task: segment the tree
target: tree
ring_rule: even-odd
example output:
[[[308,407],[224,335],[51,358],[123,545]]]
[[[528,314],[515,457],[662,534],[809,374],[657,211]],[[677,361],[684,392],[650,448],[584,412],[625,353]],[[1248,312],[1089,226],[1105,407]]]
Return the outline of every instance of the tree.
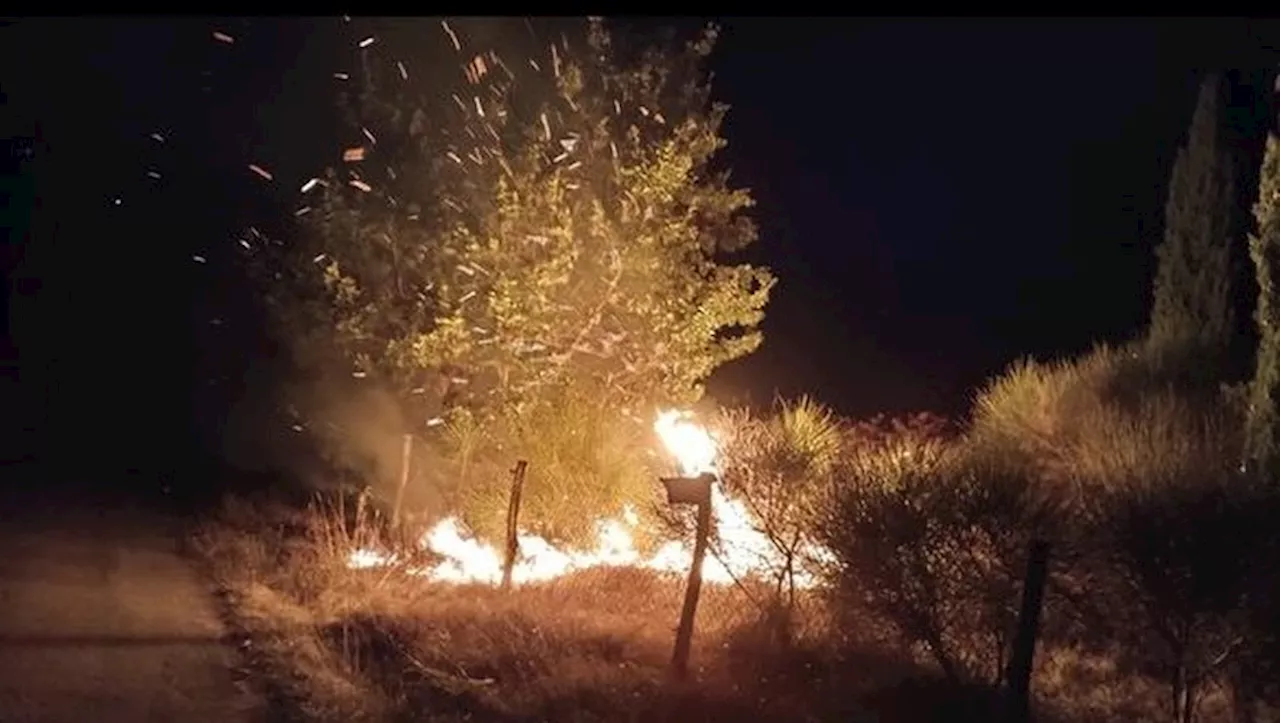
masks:
[[[1220,354],[1226,349],[1234,333],[1231,275],[1233,234],[1236,222],[1236,199],[1234,159],[1223,139],[1221,104],[1226,83],[1221,76],[1211,75],[1201,85],[1186,144],[1177,152],[1166,202],[1164,239],[1157,251],[1157,266],[1148,341],[1152,349],[1160,354]]]
[[[1280,140],[1273,134],[1268,137],[1260,178],[1258,199],[1254,207],[1256,229],[1249,239],[1250,254],[1254,264],[1259,291],[1255,317],[1259,333],[1256,367],[1250,389],[1245,430],[1246,459],[1258,470],[1273,477],[1280,471],[1280,421],[1277,417],[1276,401],[1280,391],[1280,291],[1275,287],[1280,269]]]
[[[1277,415],[1277,398],[1280,394],[1280,291],[1276,287],[1280,269],[1280,138],[1269,133],[1260,175],[1258,198],[1253,209],[1256,227],[1249,239],[1250,254],[1254,263],[1259,292],[1255,315],[1259,336],[1255,372],[1250,384],[1244,424],[1244,455],[1246,467],[1253,477],[1272,493],[1270,505],[1255,505],[1260,511],[1275,507],[1275,481],[1280,473],[1280,419]],[[1275,669],[1280,640],[1271,610],[1280,596],[1280,581],[1275,574],[1255,574],[1255,589],[1249,597],[1249,608],[1252,625],[1248,662],[1235,668],[1232,683],[1238,714],[1237,720],[1253,720],[1252,707],[1264,692],[1260,682],[1275,678]],[[1280,540],[1272,533],[1262,547],[1263,559],[1280,547]],[[1270,570],[1268,565],[1260,565],[1259,570]]]
[[[748,191],[730,187],[728,173],[711,169],[727,107],[713,103],[703,65],[717,35],[713,26],[684,46],[654,46],[626,59],[601,21],[591,19],[580,44],[559,39],[533,56],[508,62],[493,50],[456,43],[467,61],[453,85],[427,98],[414,97],[396,68],[366,64],[363,90],[349,108],[362,143],[347,152],[348,168],[327,170],[302,237],[271,260],[268,294],[288,337],[302,350],[326,349],[407,401],[417,422],[463,406],[485,420],[520,414],[570,388],[591,388],[599,403],[647,413],[654,404],[689,403],[700,397],[703,380],[719,365],[754,351],[762,339],[757,328],[774,279],[765,268],[720,261],[755,240],[756,227],[744,213],[753,203]],[[375,180],[375,167],[386,166],[389,175]]]

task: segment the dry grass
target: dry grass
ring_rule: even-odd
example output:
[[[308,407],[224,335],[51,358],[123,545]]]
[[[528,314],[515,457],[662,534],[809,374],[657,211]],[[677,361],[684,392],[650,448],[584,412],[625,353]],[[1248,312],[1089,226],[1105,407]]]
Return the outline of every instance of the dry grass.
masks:
[[[701,599],[693,657],[693,680],[677,687],[666,675],[684,582],[681,578],[633,569],[595,569],[507,592],[485,586],[432,584],[401,569],[352,571],[345,566],[345,534],[377,537],[371,518],[356,525],[350,510],[333,505],[298,512],[258,502],[232,501],[194,536],[195,545],[229,593],[236,620],[249,634],[265,669],[312,720],[656,721],[661,720],[851,720],[873,708],[883,720],[922,720],[906,708],[924,701],[946,708],[960,695],[935,684],[923,670],[900,653],[837,633],[818,614],[817,600],[805,600],[806,614],[786,648],[778,647],[746,593],[734,587],[707,586]],[[900,687],[909,679],[923,680],[930,693]]]
[[[715,586],[704,587],[695,639],[693,681],[677,686],[668,681],[667,670],[683,580],[636,569],[595,569],[506,592],[488,586],[432,584],[401,569],[350,570],[344,563],[352,534],[367,542],[379,539],[375,519],[348,506],[328,505],[301,511],[235,500],[196,534],[195,543],[230,593],[236,619],[250,635],[266,672],[284,687],[308,720],[379,721],[871,721],[891,722],[990,720],[992,697],[982,686],[959,686],[942,681],[918,652],[898,645],[868,611],[831,608],[816,596],[803,597],[791,642],[780,645],[742,589]],[[1063,720],[1102,721],[1157,720],[1162,691],[1156,683],[1128,675],[1106,657],[1065,649],[1040,652],[1036,683],[1042,708],[1071,713]]]

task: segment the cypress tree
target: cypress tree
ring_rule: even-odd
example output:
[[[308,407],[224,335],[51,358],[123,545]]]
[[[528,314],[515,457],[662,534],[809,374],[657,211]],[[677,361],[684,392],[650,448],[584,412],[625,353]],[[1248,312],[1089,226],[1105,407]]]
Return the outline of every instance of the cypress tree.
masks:
[[[1259,195],[1254,207],[1256,229],[1249,239],[1250,254],[1255,267],[1259,293],[1255,315],[1259,336],[1255,371],[1251,385],[1246,419],[1245,450],[1247,459],[1261,471],[1268,474],[1275,474],[1280,456],[1280,430],[1277,418],[1276,400],[1280,393],[1280,289],[1277,285],[1280,268],[1280,141],[1273,132],[1268,137],[1259,180]]]
[[[1226,81],[1216,73],[1203,81],[1185,145],[1180,148],[1173,167],[1165,210],[1164,238],[1157,250],[1157,266],[1148,342],[1161,357],[1170,352],[1177,356],[1203,360],[1206,353],[1212,357],[1225,354],[1234,332],[1231,250],[1237,203],[1234,161],[1224,137],[1222,106]]]

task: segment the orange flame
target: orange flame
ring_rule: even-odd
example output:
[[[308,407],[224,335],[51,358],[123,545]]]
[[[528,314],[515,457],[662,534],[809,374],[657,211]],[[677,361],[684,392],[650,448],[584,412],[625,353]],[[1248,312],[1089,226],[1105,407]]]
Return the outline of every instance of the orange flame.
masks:
[[[520,532],[518,539],[521,556],[514,566],[512,580],[517,584],[549,580],[579,569],[604,566],[628,566],[684,574],[692,563],[692,553],[682,541],[668,541],[646,558],[635,548],[632,532],[640,521],[634,510],[627,507],[620,518],[598,520],[595,547],[584,551],[561,550],[540,536]],[[712,486],[712,507],[719,552],[704,560],[703,579],[712,584],[730,584],[749,575],[774,569],[780,554],[756,523],[744,502],[731,498],[717,479]],[[420,545],[444,558],[438,565],[409,571],[440,582],[497,584],[501,580],[503,555],[498,549],[469,535],[459,519],[451,516],[437,523],[423,535]],[[684,475],[715,474],[718,449],[714,435],[693,421],[691,412],[668,409],[659,413],[654,424],[655,432]],[[367,549],[352,550],[347,564],[353,568],[379,567],[395,563],[394,556]],[[813,576],[800,573],[796,581],[803,586],[813,585]]]

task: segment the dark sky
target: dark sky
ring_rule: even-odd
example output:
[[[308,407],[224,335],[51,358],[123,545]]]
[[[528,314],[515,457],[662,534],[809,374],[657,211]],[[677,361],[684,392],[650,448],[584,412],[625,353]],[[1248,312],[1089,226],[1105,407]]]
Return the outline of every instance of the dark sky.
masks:
[[[781,281],[766,320],[762,351],[718,374],[711,389],[724,399],[810,392],[856,415],[924,409],[961,413],[975,385],[1020,354],[1055,355],[1133,334],[1145,317],[1153,247],[1160,237],[1162,190],[1203,68],[1267,68],[1262,44],[1280,41],[1273,27],[1245,21],[728,19],[713,62],[715,97],[730,104],[725,158],[737,182],[754,189],[762,238],[752,257],[772,265]],[[25,295],[13,303],[13,328],[28,393],[96,408],[77,424],[105,424],[126,407],[153,420],[148,429],[168,428],[171,415],[191,415],[191,383],[202,356],[244,357],[231,336],[189,333],[244,290],[215,283],[238,227],[279,228],[300,183],[324,165],[335,144],[335,70],[351,70],[359,37],[378,35],[376,51],[410,57],[426,41],[385,21],[250,19],[222,21],[123,19],[22,21],[3,28],[7,137],[41,137],[24,178],[42,205],[31,221],[31,243],[8,247]],[[272,169],[276,180],[266,184],[245,170],[249,162]],[[211,39],[216,28],[237,38],[232,46]],[[210,258],[204,267],[190,262],[193,252]]]

